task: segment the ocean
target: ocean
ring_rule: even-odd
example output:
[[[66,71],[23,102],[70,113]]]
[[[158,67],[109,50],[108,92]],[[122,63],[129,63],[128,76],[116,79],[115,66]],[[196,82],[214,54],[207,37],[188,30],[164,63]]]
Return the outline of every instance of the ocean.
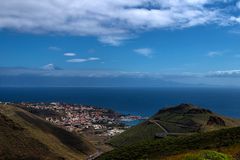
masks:
[[[220,114],[237,118],[240,118],[240,89],[235,88],[87,88],[75,87],[69,88],[65,87],[25,88],[4,87],[0,89],[0,101],[9,102],[59,102],[92,105],[99,107],[107,108],[126,114],[131,114],[145,116],[151,116],[163,107],[172,106],[182,103],[189,103],[201,106],[209,109]]]

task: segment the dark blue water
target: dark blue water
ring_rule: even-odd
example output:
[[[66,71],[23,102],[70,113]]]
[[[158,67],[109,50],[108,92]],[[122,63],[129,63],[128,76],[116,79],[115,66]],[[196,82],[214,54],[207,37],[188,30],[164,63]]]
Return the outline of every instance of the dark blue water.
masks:
[[[175,105],[181,103],[190,103],[198,105],[207,108],[224,115],[240,118],[240,89],[214,88],[0,88],[0,101],[23,102],[58,102],[73,103],[93,105],[100,107],[110,108],[116,111],[124,113],[136,114],[138,115],[149,116],[153,114],[163,107]]]

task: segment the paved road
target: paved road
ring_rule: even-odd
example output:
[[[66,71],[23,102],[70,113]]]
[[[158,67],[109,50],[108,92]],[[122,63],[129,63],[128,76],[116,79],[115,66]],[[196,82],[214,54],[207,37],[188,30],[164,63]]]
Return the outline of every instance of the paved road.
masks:
[[[91,155],[86,159],[88,160],[93,160],[102,154],[104,152],[98,151],[97,152]]]
[[[149,122],[153,123],[160,127],[164,132],[168,134],[168,131],[161,125],[156,121],[158,120],[149,120]]]
[[[179,136],[191,135],[194,133],[176,133],[168,132],[166,128],[164,127],[159,123],[158,122],[160,121],[156,120],[150,120],[148,121],[157,125],[157,126],[161,128],[166,135]]]

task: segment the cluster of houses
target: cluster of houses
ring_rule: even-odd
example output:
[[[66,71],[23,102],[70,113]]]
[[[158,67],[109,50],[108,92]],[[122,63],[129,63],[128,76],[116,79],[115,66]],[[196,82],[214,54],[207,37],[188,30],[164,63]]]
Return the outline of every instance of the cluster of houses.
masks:
[[[110,137],[120,133],[124,132],[127,127],[121,123],[121,119],[124,118],[124,115],[120,115],[117,113],[110,110],[101,108],[97,108],[93,106],[76,105],[57,103],[21,103],[21,107],[31,112],[40,113],[40,116],[44,118],[48,121],[69,131],[74,132],[79,132],[79,133],[88,131],[101,136],[108,136]]]

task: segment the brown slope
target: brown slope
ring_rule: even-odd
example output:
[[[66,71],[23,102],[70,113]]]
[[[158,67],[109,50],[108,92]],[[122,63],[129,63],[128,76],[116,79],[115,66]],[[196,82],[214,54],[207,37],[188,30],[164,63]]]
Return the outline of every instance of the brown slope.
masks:
[[[6,106],[0,105],[0,112],[1,116],[0,121],[0,159],[85,159],[89,155],[95,152],[95,148],[88,142],[84,138],[57,127],[38,117],[30,113],[18,108],[11,106]]]

